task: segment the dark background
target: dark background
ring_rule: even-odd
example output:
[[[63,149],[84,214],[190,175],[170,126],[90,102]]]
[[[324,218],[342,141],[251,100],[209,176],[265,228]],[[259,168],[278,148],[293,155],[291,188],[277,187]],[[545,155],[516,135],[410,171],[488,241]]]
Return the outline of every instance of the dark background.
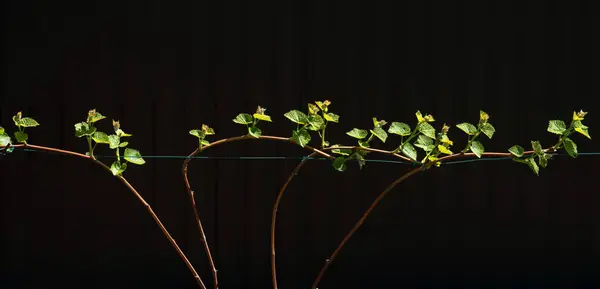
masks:
[[[437,124],[477,121],[479,108],[487,111],[498,131],[492,140],[483,140],[488,151],[506,151],[513,143],[529,147],[530,140],[540,140],[546,147],[556,141],[546,130],[548,119],[570,119],[573,110],[590,110],[587,120],[593,140],[575,136],[582,152],[598,151],[597,134],[599,107],[593,104],[598,94],[598,16],[590,1],[502,1],[498,4],[451,1],[418,1],[391,3],[336,1],[277,1],[273,3],[214,1],[122,1],[111,4],[104,1],[5,1],[2,5],[2,63],[1,124],[14,132],[10,117],[20,110],[38,120],[42,126],[30,130],[30,143],[85,152],[85,141],[74,137],[73,124],[84,120],[90,107],[110,117],[99,126],[109,132],[111,117],[120,120],[124,130],[134,134],[129,143],[146,155],[188,155],[198,143],[187,131],[207,123],[218,131],[211,140],[244,134],[244,128],[230,121],[238,112],[253,112],[258,104],[267,108],[275,122],[261,125],[265,134],[289,136],[294,127],[282,114],[316,100],[331,99],[331,110],[341,115],[341,123],[331,125],[328,134],[333,143],[353,143],[344,133],[354,127],[370,127],[372,117],[415,124],[415,110],[434,114]],[[597,187],[597,156],[571,158],[559,155],[537,177],[524,165],[503,161],[448,165],[413,177],[390,193],[347,245],[327,273],[320,288],[599,288],[600,200]],[[141,205],[122,184],[100,167],[73,157],[18,151],[2,158],[0,178],[1,246],[0,288],[196,288],[188,270]],[[270,288],[268,228],[275,195],[298,160],[196,160],[190,166],[190,177],[220,276],[221,288]],[[291,184],[280,208],[277,244],[280,288],[309,288],[327,257],[381,190],[411,166],[370,163],[361,171],[353,163],[345,174],[334,172],[329,162],[311,160]],[[182,159],[148,159],[145,166],[130,168],[125,175],[148,200],[210,286],[210,275],[181,176]],[[308,152],[287,143],[247,141],[229,144],[205,151],[209,156],[302,156]],[[465,144],[464,134],[453,127],[451,134],[459,151]],[[376,147],[393,149],[400,140],[392,136],[385,145],[375,141]]]

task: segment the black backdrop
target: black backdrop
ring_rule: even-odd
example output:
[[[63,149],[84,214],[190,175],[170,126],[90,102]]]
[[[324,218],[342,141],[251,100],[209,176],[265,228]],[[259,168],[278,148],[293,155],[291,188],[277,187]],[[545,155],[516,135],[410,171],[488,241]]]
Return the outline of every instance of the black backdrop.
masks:
[[[124,130],[134,134],[130,143],[147,155],[187,155],[198,143],[186,132],[206,122],[217,130],[217,138],[244,134],[243,128],[230,121],[239,112],[251,112],[260,104],[274,117],[274,123],[262,125],[266,134],[288,136],[294,126],[281,115],[292,108],[305,108],[308,101],[332,99],[332,110],[341,115],[341,124],[332,125],[328,134],[333,142],[352,142],[344,133],[354,127],[369,127],[373,118],[414,123],[416,109],[435,115],[437,125],[477,119],[479,108],[488,111],[497,130],[493,140],[484,142],[488,150],[503,151],[514,144],[528,145],[531,139],[550,145],[556,139],[545,131],[549,118],[569,119],[574,109],[591,110],[586,120],[593,138],[600,108],[592,103],[598,93],[597,18],[591,5],[574,1],[503,1],[499,4],[416,1],[394,4],[341,1],[278,1],[274,3],[127,1],[111,4],[101,1],[4,1],[3,32],[1,123],[12,131],[11,116],[20,109],[43,124],[30,132],[30,142],[85,152],[85,141],[74,137],[73,124],[84,119],[90,107],[121,121]],[[341,253],[319,288],[592,288],[600,286],[599,269],[600,220],[596,157],[557,157],[537,178],[526,166],[508,161],[448,165],[414,177],[391,192]],[[195,288],[189,272],[139,202],[120,183],[96,165],[72,157],[18,151],[0,161],[1,263],[0,288]],[[196,160],[190,166],[190,176],[219,272],[221,288],[270,288],[268,236],[271,208],[277,192],[298,160]],[[280,288],[309,288],[323,262],[380,191],[410,167],[388,164],[369,164],[361,171],[354,165],[345,173],[335,173],[328,162],[312,160],[292,183],[281,206],[277,241]],[[147,199],[196,266],[207,284],[212,282],[181,178],[182,159],[149,159],[146,165],[129,169],[125,174]],[[249,141],[224,145],[204,153],[213,156],[303,156],[306,152],[290,144]],[[577,137],[581,151],[598,151],[598,142]],[[465,145],[461,131],[452,130],[458,148]],[[399,140],[392,138],[382,148],[392,149]],[[108,131],[110,120],[100,126]]]

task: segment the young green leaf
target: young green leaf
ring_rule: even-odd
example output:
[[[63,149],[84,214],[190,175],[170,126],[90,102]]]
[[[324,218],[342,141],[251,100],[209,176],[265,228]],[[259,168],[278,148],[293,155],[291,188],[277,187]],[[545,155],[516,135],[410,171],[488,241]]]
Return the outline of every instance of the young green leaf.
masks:
[[[110,169],[114,176],[121,176],[124,171],[125,171],[127,167],[127,163],[120,163],[119,161],[115,160],[112,164],[110,168]]]
[[[92,135],[92,139],[97,143],[111,144],[107,134],[103,132],[99,132],[97,131]]]
[[[252,115],[245,113],[239,113],[233,121],[235,123],[246,125],[248,124],[252,124],[254,120]]]
[[[407,142],[403,145],[402,149],[402,153],[414,161],[418,160],[417,159],[417,152],[413,145],[411,143]]]
[[[5,129],[4,128],[0,126],[0,135],[5,134]]]
[[[128,142],[122,142],[119,144],[119,148],[120,146],[122,148],[127,146],[128,144]]]
[[[476,141],[472,141],[470,146],[470,150],[480,159],[485,150],[483,145],[480,142]]]
[[[89,110],[88,115],[87,122],[90,123],[94,123],[98,121],[107,118],[101,114],[94,109],[91,110]]]
[[[348,135],[359,140],[364,138],[367,137],[368,133],[367,131],[362,129],[355,128],[350,131],[346,133]]]
[[[310,124],[308,127],[309,130],[318,131],[324,128],[325,126],[325,122],[323,118],[319,115],[315,114],[314,115],[310,115],[308,118],[308,123]]]
[[[565,138],[564,141],[564,147],[567,152],[571,157],[576,158],[578,155],[577,145],[569,138]]]
[[[513,145],[515,146],[510,147],[508,151],[512,154],[517,157],[521,157],[523,156],[525,151],[524,148],[518,145]]]
[[[573,115],[573,120],[575,121],[579,121],[584,120],[584,118],[587,113],[582,110],[579,111],[581,112],[575,112],[574,110]]]
[[[560,120],[550,120],[549,123],[547,130],[548,132],[556,134],[561,135],[566,131],[566,125],[564,121]]]
[[[442,145],[438,145],[438,147],[437,147],[439,152],[445,154],[449,155],[453,154],[453,152],[449,150],[446,146]]]
[[[81,123],[77,123],[74,125],[75,129],[75,133],[76,137],[80,138],[84,136],[91,136],[96,132],[96,128],[88,123],[86,122],[79,122]]]
[[[20,143],[25,143],[28,139],[28,134],[24,132],[18,131],[17,130],[14,134],[16,141]]]
[[[112,134],[108,136],[109,144],[111,149],[115,149],[119,147],[120,141],[120,140],[119,136]]]
[[[495,129],[492,124],[491,124],[487,122],[481,125],[481,131],[490,139],[491,139],[495,132]]]
[[[346,158],[342,157],[337,157],[333,162],[333,166],[337,171],[344,172],[346,169],[347,168],[345,162],[346,162]]]
[[[531,141],[532,147],[533,148],[536,155],[543,155],[544,153],[541,145],[539,141]]]
[[[435,131],[435,130],[429,123],[425,122],[420,122],[417,126],[418,131],[420,132],[424,135],[430,138],[434,139],[436,138]]]
[[[326,100],[322,102],[320,101],[315,101],[318,107],[326,113],[327,113],[328,109],[328,106],[332,103],[328,100]]]
[[[131,134],[125,133],[123,130],[119,129],[118,129],[114,132],[120,137],[129,137],[133,135]]]
[[[313,115],[318,113],[320,110],[315,104],[309,103],[308,106],[309,115]]]
[[[203,139],[201,141],[200,139],[200,144],[203,146],[211,145],[209,144],[211,143]]]
[[[269,117],[268,115],[255,113],[254,115],[253,113],[253,116],[254,118],[259,120],[264,121],[272,122],[270,115]]]
[[[471,135],[475,135],[478,131],[477,127],[476,127],[472,124],[465,122],[464,122],[457,125],[455,126],[465,132],[466,134]]]
[[[402,136],[407,136],[411,134],[411,129],[409,125],[405,123],[399,122],[392,122],[388,130],[388,132],[394,134]]]
[[[214,135],[215,133],[214,129],[205,124],[202,124],[202,131],[203,131],[205,135]]]
[[[480,123],[487,123],[487,122],[489,119],[489,115],[485,112],[481,110],[480,111]]]
[[[141,165],[145,164],[145,160],[142,157],[139,151],[129,148],[125,148],[124,153],[124,159],[131,163],[139,165]]]
[[[248,131],[250,135],[256,138],[259,138],[261,136],[262,132],[258,127],[254,127],[248,127]]]
[[[189,134],[195,136],[200,139],[204,139],[206,135],[204,131],[198,129],[194,129],[189,131]]]
[[[577,121],[573,121],[573,126],[575,130],[576,131],[585,136],[589,139],[591,139],[591,138],[588,131],[588,127],[582,124],[580,120],[575,120]]]
[[[293,131],[293,134],[291,138],[294,142],[302,147],[303,147],[309,143],[311,139],[310,133],[305,129],[301,128]]]
[[[324,118],[329,122],[339,123],[339,115],[329,112],[325,114],[324,113]]]
[[[20,122],[20,126],[25,127],[34,127],[39,126],[39,123],[35,120],[31,118],[27,117],[23,117]]]
[[[298,110],[292,110],[284,114],[284,116],[293,122],[299,124],[303,125],[307,123],[308,123],[308,116],[302,112]]]
[[[382,127],[378,126],[369,131],[374,135],[384,143],[385,143],[386,140],[388,136],[384,129]]]

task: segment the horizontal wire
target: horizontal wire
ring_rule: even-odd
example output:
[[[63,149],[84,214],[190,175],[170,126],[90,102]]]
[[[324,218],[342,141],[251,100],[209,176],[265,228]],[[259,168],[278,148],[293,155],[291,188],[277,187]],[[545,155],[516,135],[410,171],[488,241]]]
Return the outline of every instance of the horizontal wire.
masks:
[[[183,159],[226,160],[300,160],[304,159],[315,160],[328,160],[327,158],[319,157],[315,158],[311,157],[281,156],[192,156],[194,157],[186,156],[164,155],[147,155],[140,157],[150,159]],[[444,164],[452,164],[467,163],[483,161],[488,161],[511,160],[513,157],[498,157],[494,158],[479,158],[473,159],[452,161],[444,162]],[[420,163],[394,160],[374,159],[365,159],[366,162],[381,163],[388,163],[413,165],[420,165]],[[61,154],[61,153],[25,148],[14,148],[24,151]],[[595,156],[600,155],[600,152],[582,152],[577,154],[580,156]],[[95,155],[96,158],[118,158],[115,156]],[[563,153],[552,153],[553,156],[566,156],[569,154]]]

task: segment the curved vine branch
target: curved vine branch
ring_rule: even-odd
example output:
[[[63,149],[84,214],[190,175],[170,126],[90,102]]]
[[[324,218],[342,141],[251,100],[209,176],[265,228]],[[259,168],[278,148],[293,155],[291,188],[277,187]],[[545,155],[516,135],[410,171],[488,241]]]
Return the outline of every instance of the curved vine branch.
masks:
[[[178,245],[175,240],[170,234],[159,218],[148,203],[146,201],[132,185],[122,176],[116,176],[135,196],[144,206],[157,224],[162,232],[172,245],[193,275],[193,276],[198,284],[202,289],[206,289],[206,287],[193,266]],[[16,144],[11,147],[18,148],[20,147],[25,148],[31,148],[43,151],[59,153],[78,157],[89,160],[98,165],[111,172],[111,169],[103,163],[93,157],[75,152],[64,150],[48,147],[29,144]]]
[[[307,160],[318,153],[314,152],[307,157],[303,158],[303,160],[297,165],[289,176],[285,184],[283,185],[278,194],[272,211],[271,228],[270,232],[271,254],[271,261],[272,277],[273,289],[277,289],[278,287],[277,283],[276,264],[275,238],[276,222],[277,214],[280,202],[286,189],[291,182],[294,177],[298,174],[300,169],[303,167]]]
[[[421,171],[425,170],[428,166],[422,166],[422,167],[411,170],[394,181],[383,191],[379,195],[372,203],[359,220],[336,248],[330,257],[325,260],[325,264],[319,273],[312,286],[312,289],[316,289],[323,277],[325,272],[339,253],[346,243],[364,222],[371,212],[393,188],[407,179],[411,176]],[[477,157],[477,155],[473,153],[458,153],[439,158],[439,161],[448,161],[456,158],[465,157]],[[488,152],[481,154],[481,157],[510,157],[511,153]],[[555,152],[553,148],[549,148],[542,151],[549,153]],[[522,154],[525,155],[531,155],[535,153],[535,151],[527,151]]]

